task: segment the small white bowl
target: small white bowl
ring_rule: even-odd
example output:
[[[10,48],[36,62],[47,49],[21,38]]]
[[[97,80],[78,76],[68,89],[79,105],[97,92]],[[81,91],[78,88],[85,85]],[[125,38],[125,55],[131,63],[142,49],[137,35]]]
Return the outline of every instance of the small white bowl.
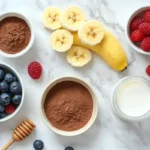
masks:
[[[117,103],[117,97],[116,99],[117,93],[118,91],[121,86],[125,83],[129,81],[136,80],[142,81],[143,82],[150,86],[150,81],[142,77],[136,77],[128,76],[126,77],[125,77],[119,80],[115,85],[111,95],[111,99],[112,109],[115,114],[120,118],[127,121],[134,122],[138,122],[148,119],[150,116],[150,110],[143,115],[136,117],[132,117],[127,115],[121,111]]]
[[[150,55],[150,52],[146,52],[144,51],[133,43],[130,38],[130,25],[133,19],[141,13],[144,12],[144,11],[149,9],[150,11],[150,6],[144,6],[146,7],[142,7],[133,12],[129,18],[126,26],[125,33],[128,43],[130,44],[133,49],[139,53],[146,55]]]
[[[74,77],[63,77],[58,79],[57,79],[49,83],[47,87],[45,89],[42,96],[41,101],[41,110],[42,116],[44,120],[44,121],[49,128],[54,132],[57,134],[64,136],[74,136],[79,135],[85,132],[92,126],[96,119],[98,111],[98,101],[96,95],[95,95],[93,90],[92,89],[86,82],[81,79]],[[63,81],[73,81],[79,83],[85,87],[87,88],[87,89],[90,93],[92,97],[93,101],[93,110],[91,118],[87,124],[82,128],[78,130],[74,131],[66,131],[60,130],[54,127],[47,118],[45,112],[44,108],[44,104],[46,96],[50,89],[58,83],[62,82]]]
[[[24,20],[26,22],[30,29],[31,35],[30,41],[29,42],[26,48],[19,52],[15,54],[10,54],[6,53],[1,50],[0,51],[0,55],[1,55],[8,58],[14,58],[19,57],[23,55],[30,50],[31,47],[34,41],[34,32],[30,22],[29,21],[25,16],[19,13],[15,12],[7,12],[0,15],[0,21],[4,19],[4,18],[11,17],[17,17]]]
[[[22,87],[22,98],[21,102],[17,108],[13,113],[9,115],[4,118],[0,119],[0,122],[4,122],[12,118],[18,113],[22,106],[24,101],[24,94],[25,96],[23,84],[22,80],[20,76],[16,70],[10,66],[4,63],[1,63],[0,61],[0,67],[1,67],[5,69],[10,70],[10,72],[11,72],[16,76]]]

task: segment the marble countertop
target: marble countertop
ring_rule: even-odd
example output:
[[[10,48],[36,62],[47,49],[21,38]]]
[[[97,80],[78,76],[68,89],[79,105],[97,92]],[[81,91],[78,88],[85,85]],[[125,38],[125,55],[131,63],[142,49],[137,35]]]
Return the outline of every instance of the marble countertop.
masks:
[[[128,44],[125,38],[124,31],[127,19],[134,10],[142,6],[150,5],[150,0],[75,0],[27,0],[23,1],[19,0],[0,0],[0,13],[7,11],[17,11],[26,15],[32,22],[35,32],[35,41],[30,51],[22,57],[15,59],[9,59],[0,57],[0,61],[8,64],[15,68],[20,74],[23,80],[25,88],[25,102],[20,112],[12,119],[4,123],[0,123],[0,148],[7,143],[7,141],[11,138],[11,134],[13,130],[19,122],[28,117],[36,123],[37,127],[36,131],[24,141],[16,143],[9,150],[29,150],[33,149],[32,143],[33,145],[34,140],[39,139],[43,140],[45,144],[45,150],[64,150],[65,147],[71,145],[76,150],[150,150],[150,120],[139,123],[128,123],[117,118],[113,113],[111,109],[110,94],[115,83],[121,78],[128,75],[137,76],[142,76],[148,78],[145,72],[145,68],[150,62],[150,58],[134,52]],[[97,19],[103,23],[108,29],[113,32],[120,41],[124,48],[127,54],[129,65],[126,71],[119,73],[113,70],[99,57],[93,53],[93,58],[91,63],[83,68],[79,69],[71,67],[65,60],[65,55],[57,53],[51,50],[48,42],[50,34],[50,31],[45,30],[41,22],[41,13],[45,7],[50,5],[54,5],[63,9],[70,5],[76,5],[82,7],[85,11],[89,19]],[[96,121],[89,131],[79,136],[69,138],[56,135],[45,125],[41,117],[40,110],[40,98],[44,88],[50,80],[63,76],[68,75],[80,77],[92,85],[99,99],[99,113]],[[41,80],[37,81],[30,79],[27,72],[27,67],[30,62],[36,60],[41,62],[44,70],[43,76]]]

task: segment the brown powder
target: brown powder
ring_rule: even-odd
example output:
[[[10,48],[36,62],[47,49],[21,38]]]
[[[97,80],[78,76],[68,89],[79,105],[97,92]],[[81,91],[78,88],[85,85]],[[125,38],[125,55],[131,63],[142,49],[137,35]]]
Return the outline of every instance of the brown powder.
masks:
[[[46,116],[53,126],[61,130],[68,131],[74,131],[79,129],[86,125],[90,119],[92,114],[93,108],[93,101],[91,95],[87,89],[85,87],[78,83],[70,81],[64,81],[55,85],[48,93],[45,100],[44,107]]]
[[[15,54],[23,50],[28,44],[30,40],[31,34],[29,27],[26,22],[22,19],[15,17],[8,17],[0,21],[0,50],[4,51],[5,53],[14,54]]]

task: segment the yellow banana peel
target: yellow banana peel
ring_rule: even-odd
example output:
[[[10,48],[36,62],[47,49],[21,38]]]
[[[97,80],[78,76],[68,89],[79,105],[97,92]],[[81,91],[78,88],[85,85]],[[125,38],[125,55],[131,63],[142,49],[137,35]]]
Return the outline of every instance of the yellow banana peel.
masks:
[[[114,35],[108,31],[106,30],[105,29],[105,34],[104,38],[101,43],[98,44],[94,46],[90,46],[82,43],[79,38],[77,32],[72,32],[72,34],[74,37],[74,45],[82,46],[89,49],[90,50],[94,52],[103,58],[103,59],[109,66],[118,71],[123,71],[126,67],[127,69],[127,58],[125,53],[121,45]]]

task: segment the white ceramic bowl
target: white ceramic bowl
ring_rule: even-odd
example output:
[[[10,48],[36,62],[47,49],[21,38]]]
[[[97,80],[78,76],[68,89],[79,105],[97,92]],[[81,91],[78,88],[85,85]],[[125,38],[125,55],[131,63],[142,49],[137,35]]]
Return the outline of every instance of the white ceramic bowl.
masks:
[[[8,65],[0,62],[0,69],[2,66],[3,69],[10,70],[10,72],[12,72],[15,76],[16,74],[16,76],[22,87],[22,98],[21,102],[15,111],[10,115],[9,115],[2,119],[0,119],[0,122],[3,122],[8,120],[12,118],[18,113],[22,106],[24,101],[24,94],[25,96],[24,90],[23,83],[20,76],[15,69]]]
[[[26,48],[21,51],[18,53],[14,54],[10,54],[6,53],[1,50],[0,51],[0,55],[4,56],[5,57],[11,58],[15,58],[23,55],[30,50],[31,47],[34,41],[34,34],[33,29],[30,22],[29,21],[25,16],[19,13],[15,12],[6,12],[8,13],[4,13],[0,15],[0,21],[7,17],[17,17],[22,19],[26,22],[30,29],[31,33],[31,37],[29,42]]]
[[[130,38],[130,25],[132,20],[138,15],[146,10],[148,10],[149,9],[150,11],[150,6],[144,6],[146,7],[142,7],[133,12],[129,18],[126,26],[125,32],[127,40],[133,49],[139,53],[146,55],[150,55],[150,52],[146,52],[144,51],[133,43]]]
[[[138,80],[144,82],[148,85],[150,86],[150,81],[142,77],[135,77],[129,76],[124,78],[123,78],[118,81],[115,85],[111,95],[111,100],[113,112],[120,118],[127,121],[134,122],[139,122],[145,120],[150,117],[150,109],[148,112],[141,116],[136,117],[132,117],[127,115],[121,111],[117,103],[117,97],[116,99],[117,93],[119,89],[122,85],[123,84],[126,82],[134,80]]]
[[[44,120],[44,121],[49,128],[54,132],[60,135],[65,136],[74,136],[79,135],[87,131],[92,125],[95,121],[97,116],[98,110],[98,101],[96,95],[95,96],[94,92],[90,86],[84,81],[78,78],[72,77],[63,77],[58,79],[57,79],[48,84],[48,85],[45,89],[41,99],[41,108],[42,116]],[[44,106],[45,99],[47,94],[51,88],[57,84],[58,83],[63,81],[72,81],[82,84],[83,86],[87,88],[91,95],[93,100],[93,111],[92,116],[88,123],[82,128],[78,130],[74,131],[69,131],[71,132],[65,131],[63,131],[58,129],[53,126],[47,118],[45,113]]]

